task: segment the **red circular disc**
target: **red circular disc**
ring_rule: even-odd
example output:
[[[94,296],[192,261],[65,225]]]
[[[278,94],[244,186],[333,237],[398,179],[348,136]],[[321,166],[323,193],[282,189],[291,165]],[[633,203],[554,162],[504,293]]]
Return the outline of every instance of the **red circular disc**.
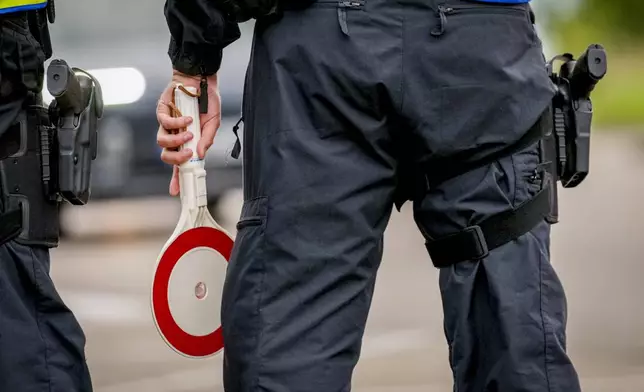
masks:
[[[164,252],[157,266],[153,282],[152,293],[152,305],[157,327],[168,343],[178,351],[188,356],[197,357],[202,357],[214,354],[223,348],[223,338],[221,326],[208,335],[196,336],[185,332],[177,323],[172,315],[168,298],[169,281],[174,268],[181,257],[189,251],[196,248],[203,247],[211,248],[219,253],[228,261],[233,247],[233,240],[225,233],[212,227],[198,227],[187,231],[179,235]]]

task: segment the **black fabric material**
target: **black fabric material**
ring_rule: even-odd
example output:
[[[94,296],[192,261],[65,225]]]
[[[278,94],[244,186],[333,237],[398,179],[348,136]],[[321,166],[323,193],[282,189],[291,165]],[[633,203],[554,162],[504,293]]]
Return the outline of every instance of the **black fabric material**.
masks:
[[[28,19],[29,12],[21,12],[0,17],[0,142],[3,135],[16,120],[29,93],[39,94],[43,87],[45,54],[37,41],[31,34]]]
[[[165,17],[171,34],[171,39],[168,52],[174,69],[189,75],[210,75],[216,73],[221,65],[223,49],[240,37],[240,30],[234,16],[225,11],[221,1],[207,0],[166,0],[164,10]]]
[[[464,173],[493,162],[501,157],[511,155],[532,145],[544,138],[543,122],[547,122],[547,116],[550,111],[546,111],[524,135],[519,140],[503,149],[501,149],[492,154],[476,159],[468,159],[467,155],[471,154],[471,152],[465,152],[463,157],[457,154],[443,159],[439,158],[427,165],[428,170],[424,172],[427,186],[434,187],[443,182]],[[432,170],[432,168],[440,168],[440,170]],[[462,162],[468,162],[464,165]]]
[[[384,234],[396,200],[413,200],[413,219],[426,239],[439,238],[480,224],[491,217],[517,208],[545,189],[539,142],[508,154],[496,155],[520,141],[549,105],[555,92],[546,71],[541,44],[531,23],[528,8],[498,4],[482,6],[445,17],[441,34],[432,35],[442,21],[437,12],[438,4],[467,5],[465,0],[412,0],[400,2],[370,0],[359,2],[320,1],[303,10],[286,10],[278,22],[257,21],[244,95],[242,151],[244,174],[244,205],[223,291],[224,389],[228,392],[349,392],[360,351],[384,245]],[[489,251],[487,258],[457,264],[440,270],[440,288],[454,389],[460,392],[503,391],[580,392],[579,379],[566,351],[566,297],[549,258],[550,226],[543,218],[523,236]],[[419,191],[420,177],[450,169],[434,163],[455,159],[459,165],[473,165],[471,170]],[[483,165],[473,164],[494,154],[496,158]]]
[[[0,246],[0,391],[33,392],[92,392],[92,386],[84,351],[85,336],[77,320],[58,294],[50,276],[50,258],[46,248],[27,246],[11,241]]]

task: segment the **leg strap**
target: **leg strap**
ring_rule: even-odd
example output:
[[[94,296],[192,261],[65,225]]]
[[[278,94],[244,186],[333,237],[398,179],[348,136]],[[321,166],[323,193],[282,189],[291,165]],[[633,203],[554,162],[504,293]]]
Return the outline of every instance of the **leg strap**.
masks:
[[[520,205],[515,209],[500,213],[491,217],[477,225],[468,227],[460,232],[435,239],[427,240],[426,246],[435,268],[444,268],[463,261],[478,260],[485,258],[491,250],[516,239],[528,232],[546,218],[550,212],[550,202],[549,189],[547,186],[531,199]]]

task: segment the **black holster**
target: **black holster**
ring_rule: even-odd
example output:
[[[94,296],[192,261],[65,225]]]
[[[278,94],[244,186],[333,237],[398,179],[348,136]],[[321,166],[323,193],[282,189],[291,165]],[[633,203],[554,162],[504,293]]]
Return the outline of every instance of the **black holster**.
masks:
[[[32,246],[57,247],[59,239],[59,201],[54,197],[50,196],[45,187],[47,178],[51,178],[52,168],[54,161],[50,147],[54,138],[54,129],[51,125],[47,109],[40,105],[36,105],[32,100],[23,110],[12,127],[8,130],[13,140],[19,140],[19,150],[7,158],[0,160],[0,196],[2,203],[0,214],[0,244],[10,240]]]
[[[565,150],[559,151],[558,148],[557,136],[554,131],[553,117],[554,109],[551,104],[546,111],[546,115],[542,117],[543,138],[540,142],[540,146],[541,162],[544,162],[545,170],[542,174],[543,178],[543,186],[548,188],[550,203],[550,211],[545,218],[548,223],[553,224],[558,223],[559,219],[558,200],[558,183],[560,179],[557,166],[561,154],[565,154]]]

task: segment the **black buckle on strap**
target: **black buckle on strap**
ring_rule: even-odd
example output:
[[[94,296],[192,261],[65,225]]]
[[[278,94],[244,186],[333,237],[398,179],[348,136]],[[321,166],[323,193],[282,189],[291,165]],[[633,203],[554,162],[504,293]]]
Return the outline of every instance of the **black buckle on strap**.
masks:
[[[480,226],[466,227],[463,231],[445,236],[435,240],[427,241],[425,245],[435,267],[438,268],[445,268],[455,263],[454,260],[479,260],[487,257],[489,251],[485,236]]]

